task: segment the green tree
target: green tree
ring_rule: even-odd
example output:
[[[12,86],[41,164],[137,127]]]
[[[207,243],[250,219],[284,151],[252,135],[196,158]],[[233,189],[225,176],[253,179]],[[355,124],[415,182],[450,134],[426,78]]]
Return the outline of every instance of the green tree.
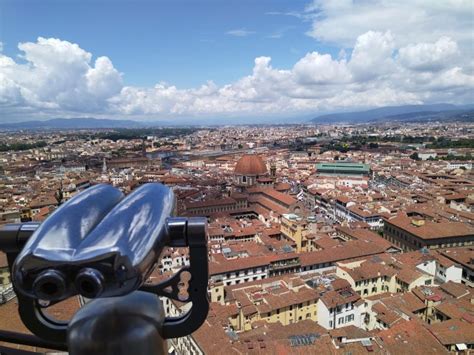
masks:
[[[410,157],[412,159],[417,161],[421,160],[419,157],[417,152],[415,152],[411,154]]]

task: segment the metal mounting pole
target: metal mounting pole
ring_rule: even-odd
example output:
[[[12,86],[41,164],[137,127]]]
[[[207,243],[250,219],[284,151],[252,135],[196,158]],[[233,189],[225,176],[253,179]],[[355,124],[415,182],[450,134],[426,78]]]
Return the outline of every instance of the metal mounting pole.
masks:
[[[69,323],[67,339],[69,354],[74,355],[127,355],[131,354],[138,355],[159,355],[167,353],[167,345],[161,334],[163,322],[165,317],[161,301],[158,296],[146,292],[136,291],[126,296],[96,299],[88,303],[76,313]]]

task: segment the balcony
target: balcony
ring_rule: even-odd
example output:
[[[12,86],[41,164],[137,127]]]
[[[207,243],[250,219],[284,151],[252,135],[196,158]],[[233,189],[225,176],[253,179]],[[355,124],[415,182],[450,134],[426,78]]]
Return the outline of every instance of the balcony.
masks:
[[[296,266],[300,266],[300,262],[298,259],[294,259],[281,263],[274,263],[270,264],[269,269],[270,270],[279,270],[287,268],[291,268]]]

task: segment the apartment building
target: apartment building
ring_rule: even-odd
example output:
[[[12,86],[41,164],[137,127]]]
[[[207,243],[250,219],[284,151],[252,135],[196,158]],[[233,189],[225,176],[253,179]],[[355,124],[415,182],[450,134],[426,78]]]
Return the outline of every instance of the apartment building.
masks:
[[[290,241],[295,247],[298,253],[302,252],[313,251],[317,249],[314,243],[314,236],[311,232],[311,221],[308,221],[308,219],[293,213],[291,214],[283,214],[280,223],[280,227],[281,235],[286,239]]]
[[[336,275],[341,278],[348,281],[351,286],[361,297],[366,298],[388,292],[393,293],[409,291],[418,286],[425,285],[433,285],[436,272],[431,273],[421,269],[417,269],[415,265],[405,264],[397,259],[399,256],[383,255],[351,262],[337,262]]]
[[[229,321],[233,329],[237,331],[247,331],[251,329],[254,322],[264,321],[270,323],[280,322],[284,326],[304,320],[317,321],[317,301],[319,297],[319,292],[310,287],[298,277],[287,277],[258,284],[237,285],[226,288],[226,304],[231,306],[235,305],[234,310],[229,316]]]
[[[385,219],[384,226],[384,237],[392,243],[406,251],[417,250],[423,248],[433,249],[474,245],[474,227],[466,223],[440,218],[435,218],[422,214],[414,212],[406,213],[399,213],[395,218]]]
[[[317,323],[326,329],[335,329],[345,327],[351,325],[358,327],[361,325],[361,310],[363,303],[359,295],[347,284],[341,284],[341,287],[335,287],[335,289],[325,293],[318,301],[317,308],[318,319]]]
[[[448,259],[452,261],[458,265],[462,268],[462,275],[461,277],[462,283],[472,287],[474,286],[474,247],[465,247],[463,248],[452,248],[441,251],[441,254]]]

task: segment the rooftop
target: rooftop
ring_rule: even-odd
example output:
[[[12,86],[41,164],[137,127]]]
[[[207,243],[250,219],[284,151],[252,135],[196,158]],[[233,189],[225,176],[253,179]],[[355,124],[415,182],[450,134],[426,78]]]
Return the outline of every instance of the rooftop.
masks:
[[[240,175],[263,175],[267,173],[267,168],[264,162],[260,156],[256,155],[243,155],[238,161],[235,167],[234,173]]]
[[[369,173],[370,167],[368,164],[359,163],[345,162],[337,162],[333,163],[318,163],[316,166],[317,171],[322,170],[329,170],[340,171],[351,170],[365,172]]]

